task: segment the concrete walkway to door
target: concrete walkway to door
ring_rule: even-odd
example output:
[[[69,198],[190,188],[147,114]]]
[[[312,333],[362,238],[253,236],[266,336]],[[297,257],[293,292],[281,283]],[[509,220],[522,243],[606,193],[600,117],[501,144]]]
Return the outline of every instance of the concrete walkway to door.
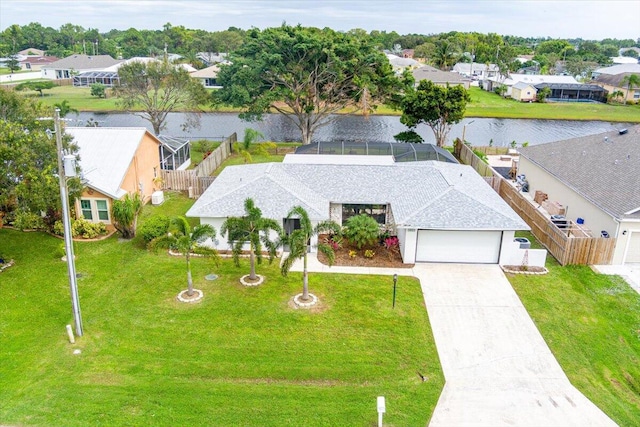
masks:
[[[396,274],[419,278],[446,382],[429,425],[433,427],[458,426],[616,426],[614,422],[580,392],[572,386],[498,265],[446,264],[418,264],[412,269],[382,269],[334,266],[330,267],[320,264],[314,256],[309,256],[308,271],[330,273],[365,274]],[[302,264],[299,260],[293,265],[292,271],[302,271]]]

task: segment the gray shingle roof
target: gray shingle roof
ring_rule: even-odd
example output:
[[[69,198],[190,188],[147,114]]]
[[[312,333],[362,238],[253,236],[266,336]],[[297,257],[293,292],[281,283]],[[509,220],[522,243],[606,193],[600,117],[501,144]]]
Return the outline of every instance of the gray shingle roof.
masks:
[[[471,81],[469,79],[464,77],[457,73],[446,71],[442,71],[430,66],[427,65],[417,68],[412,71],[413,76],[416,82],[426,79],[431,81],[435,83],[445,83],[462,84],[465,82]]]
[[[52,63],[42,68],[53,69],[72,69],[77,71],[86,70],[104,69],[124,61],[120,60],[117,60],[108,55],[87,55],[75,54]]]
[[[306,208],[311,219],[318,220],[329,219],[330,203],[390,204],[397,225],[409,227],[443,229],[521,230],[529,228],[484,181],[470,166],[433,161],[388,164],[384,165],[305,164],[291,163],[273,163],[227,167],[186,214],[191,217],[223,217],[243,215],[243,201],[250,196],[262,210],[264,215],[275,219],[284,218],[293,206],[300,205]]]
[[[625,135],[620,135],[616,132],[611,132],[532,146],[520,150],[522,156],[541,167],[612,216],[620,219],[630,216],[624,214],[640,209],[640,126],[632,126]]]

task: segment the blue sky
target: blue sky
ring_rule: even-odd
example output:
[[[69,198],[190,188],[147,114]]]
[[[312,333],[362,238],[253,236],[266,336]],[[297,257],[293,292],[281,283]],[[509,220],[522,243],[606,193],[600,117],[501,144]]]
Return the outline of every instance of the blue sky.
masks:
[[[0,30],[13,24],[24,25],[33,22],[58,29],[62,24],[69,23],[105,32],[111,29],[161,29],[165,23],[210,31],[220,31],[232,26],[247,29],[252,27],[263,28],[277,26],[284,22],[306,26],[330,27],[336,30],[361,29],[395,31],[401,34],[432,34],[451,31],[473,31],[506,35],[593,39],[616,38],[640,39],[640,0],[600,1],[492,0],[351,0],[146,0],[0,0]]]

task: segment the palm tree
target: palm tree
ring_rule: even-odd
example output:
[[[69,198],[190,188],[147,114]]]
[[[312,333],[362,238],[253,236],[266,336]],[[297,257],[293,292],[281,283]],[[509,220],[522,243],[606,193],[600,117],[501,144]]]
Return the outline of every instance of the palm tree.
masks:
[[[436,67],[442,70],[448,70],[455,63],[457,55],[456,48],[454,44],[447,40],[439,40],[436,41],[434,50],[431,59]]]
[[[128,194],[121,200],[114,200],[111,208],[114,227],[121,233],[123,238],[128,239],[135,237],[137,226],[137,218],[144,205],[143,201],[137,192],[132,195]]]
[[[221,227],[220,231],[224,236],[228,231],[228,240],[232,245],[232,252],[234,263],[239,267],[239,259],[245,244],[249,242],[250,269],[249,280],[258,280],[255,271],[256,258],[259,265],[262,260],[262,250],[263,246],[267,249],[269,256],[269,262],[271,263],[275,257],[279,243],[270,239],[271,230],[279,234],[281,231],[279,224],[274,220],[262,217],[262,211],[255,204],[252,198],[247,198],[244,203],[245,216],[239,217],[230,217],[225,220]]]
[[[53,105],[60,110],[59,116],[62,118],[66,117],[69,113],[73,113],[78,114],[78,110],[72,107],[71,106],[67,100],[66,99],[61,102],[57,103]]]
[[[150,248],[154,249],[161,248],[169,248],[180,252],[185,255],[187,267],[187,279],[188,285],[187,296],[193,296],[193,285],[191,271],[191,256],[192,252],[200,255],[213,257],[217,260],[218,254],[215,249],[198,245],[203,242],[208,238],[214,239],[216,235],[215,229],[211,225],[205,224],[198,225],[191,229],[190,225],[185,217],[181,216],[172,220],[171,232],[163,236],[153,239],[149,244]]]
[[[640,87],[640,75],[636,74],[627,74],[621,81],[621,85],[626,85],[626,89],[627,89],[625,100],[628,99],[630,90],[635,87]]]
[[[303,258],[303,288],[302,301],[309,301],[307,261],[307,254],[311,237],[325,232],[340,233],[340,226],[333,221],[326,221],[319,223],[314,227],[312,225],[306,210],[300,206],[295,206],[289,212],[287,218],[296,217],[300,219],[300,228],[293,231],[287,236],[283,236],[283,240],[289,245],[289,255],[282,261],[281,268],[281,272],[283,276],[287,276],[295,260]],[[331,246],[320,242],[317,249],[326,255],[330,265],[334,263],[335,254]]]

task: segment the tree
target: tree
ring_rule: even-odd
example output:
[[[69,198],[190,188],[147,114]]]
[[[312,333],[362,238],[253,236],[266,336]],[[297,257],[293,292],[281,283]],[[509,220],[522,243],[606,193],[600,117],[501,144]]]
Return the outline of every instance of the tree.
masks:
[[[60,117],[62,118],[66,117],[69,113],[73,113],[78,114],[78,110],[70,106],[70,105],[67,100],[63,100],[62,102],[56,103],[53,105],[60,110]]]
[[[214,239],[216,235],[215,229],[210,224],[198,225],[191,229],[190,225],[185,217],[180,216],[172,219],[172,226],[169,233],[163,236],[154,239],[148,244],[151,249],[157,250],[157,248],[168,248],[178,251],[184,255],[186,260],[188,290],[186,295],[193,296],[193,284],[191,270],[191,256],[193,252],[203,256],[213,257],[217,260],[218,254],[215,249],[198,245],[209,238]]]
[[[628,74],[621,80],[620,84],[622,85],[626,85],[626,95],[625,99],[628,99],[630,90],[635,87],[640,87],[640,75],[636,74]]]
[[[254,129],[250,128],[245,128],[244,132],[243,145],[244,150],[248,150],[252,144],[252,143],[256,141],[260,138],[264,138],[264,135],[260,132]]]
[[[14,91],[0,88],[0,210],[10,215],[15,210],[28,211],[39,215],[44,211],[47,216],[44,221],[52,226],[61,209],[59,183],[56,175],[58,170],[56,143],[50,132],[54,127],[52,119],[42,119],[42,117],[52,117],[52,111],[33,100],[22,96]],[[78,196],[82,187],[79,178],[72,178],[67,181],[71,200]],[[69,136],[63,134],[63,148],[71,155],[77,153],[77,146],[72,144]]]
[[[8,60],[6,62],[6,67],[9,68],[11,74],[15,71],[20,71],[21,67],[19,62],[15,56],[10,56]]]
[[[362,247],[369,246],[376,242],[380,233],[380,230],[378,224],[374,218],[366,214],[360,214],[348,218],[346,225],[345,235],[350,242],[356,245],[357,249],[362,249]]]
[[[551,95],[552,91],[550,87],[546,86],[541,88],[537,91],[536,97],[536,101],[540,103],[544,103],[546,101],[547,97]]]
[[[138,193],[134,193],[133,195],[128,194],[121,200],[114,200],[112,204],[112,211],[113,225],[121,234],[123,238],[128,239],[135,237],[137,225],[137,219],[139,214],[144,206],[143,202]]]
[[[384,101],[392,92],[397,81],[390,64],[381,52],[377,50],[369,38],[331,30],[283,25],[277,28],[269,28],[262,31],[255,29],[250,30],[244,43],[231,57],[232,64],[222,66],[217,79],[224,88],[215,92],[214,102],[244,108],[241,118],[248,120],[259,120],[265,112],[275,111],[284,115],[300,130],[303,144],[309,144],[316,129],[331,122],[331,114],[346,108],[367,113],[374,108],[374,101]]]
[[[90,94],[91,96],[95,96],[99,98],[106,98],[106,87],[104,84],[100,83],[94,83],[90,85]]]
[[[456,61],[459,56],[455,44],[447,40],[438,40],[434,45],[434,47],[431,53],[430,60],[432,64],[442,70],[448,70],[452,68]]]
[[[207,92],[202,85],[190,77],[189,73],[183,68],[174,66],[165,61],[151,61],[147,63],[135,61],[118,68],[119,82],[115,87],[114,91],[122,108],[150,122],[157,136],[165,126],[165,121],[168,113],[178,110],[188,111],[186,121],[183,125],[183,129],[199,127],[199,106],[208,100]]]
[[[408,127],[410,131],[415,129],[418,124],[424,123],[430,127],[434,133],[437,145],[441,147],[445,146],[447,137],[452,124],[458,123],[464,116],[466,106],[470,99],[468,92],[461,85],[441,87],[428,80],[422,80],[416,89],[408,90],[400,101],[400,107],[402,111],[401,122]]]
[[[289,254],[283,260],[281,264],[281,274],[286,277],[296,259],[303,258],[303,289],[302,300],[306,301],[310,300],[308,286],[307,255],[311,238],[321,233],[340,233],[340,226],[336,223],[332,221],[326,221],[318,223],[314,228],[309,218],[308,214],[304,208],[300,206],[295,206],[289,212],[287,218],[295,217],[300,219],[300,228],[295,230],[287,236],[283,236],[283,240],[289,247]],[[335,253],[329,244],[319,243],[317,249],[326,255],[330,266],[334,263]]]
[[[57,86],[53,81],[27,81],[16,86],[15,89],[19,91],[28,90],[33,90],[39,92],[41,97],[44,96],[43,90],[51,89]]]
[[[254,281],[258,279],[255,272],[255,265],[256,259],[259,265],[262,260],[262,250],[263,246],[267,249],[269,256],[269,262],[272,262],[275,257],[278,243],[270,239],[271,232],[280,233],[281,231],[279,224],[274,220],[262,217],[262,211],[255,204],[252,198],[247,198],[244,203],[245,216],[241,217],[229,217],[222,225],[220,231],[224,236],[228,231],[228,240],[232,245],[232,251],[234,263],[239,267],[239,258],[246,243],[249,243],[250,270],[249,279]]]

